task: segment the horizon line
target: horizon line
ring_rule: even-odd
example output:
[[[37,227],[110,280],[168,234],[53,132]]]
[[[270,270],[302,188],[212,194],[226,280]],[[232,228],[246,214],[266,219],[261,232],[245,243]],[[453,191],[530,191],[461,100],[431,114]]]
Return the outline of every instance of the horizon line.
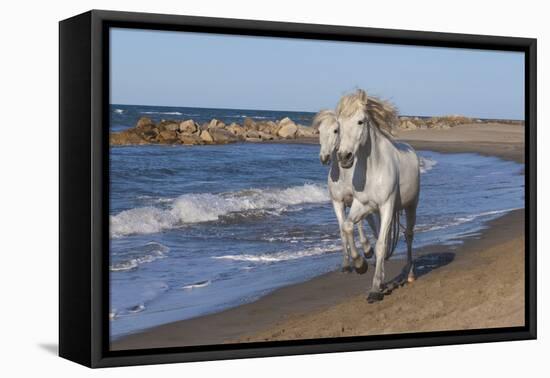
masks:
[[[109,103],[110,106],[143,106],[154,107],[177,108],[186,108],[209,109],[232,110],[255,111],[278,112],[285,112],[308,113],[316,113],[325,108],[321,108],[317,111],[301,110],[287,110],[263,109],[241,108],[212,107],[196,106],[165,105],[139,104]],[[398,117],[433,117],[456,116],[462,116],[470,118],[476,118],[482,120],[500,120],[517,121],[521,121],[525,122],[525,117],[521,118],[513,118],[491,117],[482,117],[462,114],[456,113],[445,113],[440,115],[399,114],[398,113]]]

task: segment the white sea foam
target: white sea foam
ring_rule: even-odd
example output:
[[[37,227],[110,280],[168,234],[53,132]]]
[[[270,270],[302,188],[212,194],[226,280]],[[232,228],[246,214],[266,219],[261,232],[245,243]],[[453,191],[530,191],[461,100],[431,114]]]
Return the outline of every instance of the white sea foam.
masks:
[[[416,232],[426,232],[444,229],[451,227],[457,226],[462,224],[470,222],[478,218],[507,213],[511,211],[519,209],[520,208],[509,208],[511,209],[496,210],[483,212],[455,218],[447,223],[434,225],[424,225],[420,224],[416,226]]]
[[[145,310],[145,304],[141,303],[141,304],[136,305],[128,309],[128,312],[131,313],[137,313],[141,312]]]
[[[118,114],[122,114],[125,113],[125,110],[121,109],[117,109],[119,108],[115,109],[114,108],[114,112]]]
[[[437,161],[429,158],[426,158],[421,156],[419,157],[420,165],[420,171],[421,173],[425,173],[431,170],[436,164],[437,166]]]
[[[183,115],[183,113],[175,111],[171,112],[167,112],[149,111],[143,111],[145,112],[141,112],[141,114],[152,114],[169,115]]]
[[[213,257],[215,259],[238,261],[261,263],[270,263],[293,260],[309,257],[316,256],[338,251],[342,248],[336,244],[324,247],[315,247],[297,251],[291,251],[271,253],[255,255],[253,254],[228,255]]]
[[[130,258],[127,260],[110,265],[110,271],[113,272],[129,271],[132,270],[137,269],[140,265],[152,262],[159,259],[165,258],[167,253],[169,252],[169,248],[159,243],[151,242],[146,245],[145,248],[147,252],[140,256]]]
[[[202,281],[191,284],[186,285],[181,288],[184,290],[191,290],[208,286],[212,283],[211,282],[210,280],[205,280],[207,281]]]
[[[280,214],[289,206],[308,203],[322,203],[330,200],[325,186],[313,184],[305,184],[301,186],[292,187],[285,189],[253,189],[235,192],[216,194],[209,193],[195,194],[185,194],[173,200],[167,208],[151,207],[141,207],[123,211],[110,217],[110,223],[111,237],[116,238],[132,234],[149,234],[171,229],[187,224],[219,220],[223,216],[234,213],[260,210],[272,215]]]

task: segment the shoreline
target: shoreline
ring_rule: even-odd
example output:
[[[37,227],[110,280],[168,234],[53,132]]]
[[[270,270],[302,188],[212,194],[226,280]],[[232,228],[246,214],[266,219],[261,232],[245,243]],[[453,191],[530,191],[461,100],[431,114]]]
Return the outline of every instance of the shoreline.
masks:
[[[482,328],[520,326],[524,324],[524,278],[523,253],[516,253],[524,248],[523,226],[524,222],[524,209],[512,211],[486,223],[486,228],[477,234],[465,237],[462,244],[450,246],[432,245],[415,250],[417,281],[396,289],[381,302],[367,305],[366,295],[372,279],[373,267],[371,258],[368,272],[364,275],[330,272],[307,281],[280,288],[252,302],[204,316],[172,322],[120,338],[111,343],[111,350],[122,350],[216,344],[332,337]],[[386,277],[389,282],[401,273],[405,260],[388,260],[386,264]],[[502,266],[515,271],[502,276],[507,282],[483,282]],[[482,292],[485,283],[490,293],[499,292],[493,299],[497,304],[490,302]],[[502,295],[503,289],[516,285],[513,296]],[[483,274],[476,267],[499,265]],[[432,294],[443,291],[447,293],[444,298],[434,298]],[[504,319],[495,312],[496,308],[506,312]],[[477,324],[475,319],[483,314],[488,316]],[[452,319],[456,324],[449,324],[448,319],[442,321],[442,317]],[[427,318],[430,322],[422,322],[421,318]],[[432,306],[424,306],[432,301]],[[460,297],[458,302],[453,296]]]
[[[485,228],[478,233],[461,238],[462,244],[452,246],[436,245],[415,249],[418,280],[412,284],[397,288],[381,302],[367,305],[365,293],[370,286],[373,272],[372,258],[369,262],[369,271],[364,275],[331,272],[304,282],[277,289],[253,302],[204,316],[172,322],[119,338],[111,343],[111,350],[121,350],[264,341],[446,330],[520,326],[524,324],[524,209],[512,211],[485,224]],[[416,130],[400,132],[396,139],[408,142],[415,148],[445,153],[471,152],[524,163],[523,127],[500,125],[497,131],[473,125],[462,129],[460,125],[448,131]],[[386,281],[400,274],[404,260],[391,260],[386,263]],[[307,140],[292,140],[291,143],[311,144],[319,142],[311,137]],[[262,143],[289,143],[288,139]]]

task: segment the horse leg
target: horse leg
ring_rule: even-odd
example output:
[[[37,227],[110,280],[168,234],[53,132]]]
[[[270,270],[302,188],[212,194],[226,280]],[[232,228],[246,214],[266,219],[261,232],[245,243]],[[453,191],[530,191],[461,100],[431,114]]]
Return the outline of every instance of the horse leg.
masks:
[[[341,268],[341,272],[351,272],[352,270],[349,260],[349,254],[347,242],[345,235],[343,231],[343,224],[345,217],[345,207],[344,202],[340,202],[333,199],[333,205],[336,216],[338,221],[343,250],[343,258]]]
[[[416,279],[414,271],[414,265],[412,251],[412,247],[414,236],[414,228],[416,220],[416,204],[410,206],[405,209],[406,219],[406,229],[404,233],[405,238],[407,246],[407,264],[404,272],[407,277],[407,280],[409,283],[415,281]]]
[[[394,208],[393,201],[390,200],[383,205],[380,209],[380,225],[379,236],[376,243],[375,249],[376,263],[372,286],[367,298],[367,302],[371,303],[382,300],[384,295],[382,291],[382,286],[384,279],[384,270],[385,256],[387,252],[390,231],[394,213]]]
[[[354,199],[347,218],[343,225],[343,229],[350,251],[352,260],[353,260],[355,271],[360,274],[363,274],[367,271],[368,265],[366,261],[359,253],[355,245],[355,242],[353,236],[353,232],[354,224],[356,224],[368,213],[368,209],[360,203]]]
[[[357,226],[358,231],[361,244],[364,251],[364,254],[365,258],[371,258],[374,253],[372,246],[371,246],[367,237],[364,232],[363,227],[363,221],[360,221]]]

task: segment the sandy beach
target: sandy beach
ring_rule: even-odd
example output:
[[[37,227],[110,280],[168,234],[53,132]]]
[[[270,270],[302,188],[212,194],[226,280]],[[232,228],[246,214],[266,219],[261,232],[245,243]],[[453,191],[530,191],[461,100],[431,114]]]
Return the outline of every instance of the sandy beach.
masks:
[[[524,210],[515,210],[486,224],[486,228],[477,234],[466,237],[462,244],[450,246],[432,245],[415,250],[417,281],[396,288],[379,303],[367,305],[366,294],[370,286],[373,269],[371,259],[368,273],[364,275],[331,272],[302,283],[281,288],[254,302],[213,314],[166,324],[116,340],[111,345],[112,350],[118,350],[245,342],[268,341],[333,337],[518,326],[524,326]],[[417,149],[447,153],[474,152],[524,163],[524,126],[496,124],[462,125],[446,130],[420,130],[400,131],[397,137],[410,143]],[[399,275],[405,262],[396,259],[386,262],[386,280],[390,282]],[[312,140],[301,140],[294,143],[316,143]]]

